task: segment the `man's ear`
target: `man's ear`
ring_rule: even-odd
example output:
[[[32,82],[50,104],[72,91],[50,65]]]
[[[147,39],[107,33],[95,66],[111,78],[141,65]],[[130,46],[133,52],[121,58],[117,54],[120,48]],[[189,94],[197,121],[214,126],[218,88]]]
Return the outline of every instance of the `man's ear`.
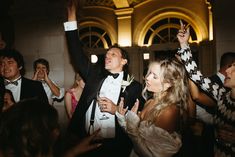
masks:
[[[122,62],[123,66],[127,64],[127,59],[122,59]]]

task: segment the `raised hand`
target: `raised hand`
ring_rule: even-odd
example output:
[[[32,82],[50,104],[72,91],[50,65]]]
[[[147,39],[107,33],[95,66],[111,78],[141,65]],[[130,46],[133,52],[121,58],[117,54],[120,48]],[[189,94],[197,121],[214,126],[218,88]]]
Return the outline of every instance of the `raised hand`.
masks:
[[[188,42],[190,35],[190,27],[186,27],[186,26],[180,19],[180,25],[181,27],[179,31],[178,32],[177,37],[180,44],[181,48],[186,48],[184,47],[188,46]]]
[[[122,108],[124,107],[124,99],[122,96],[117,110],[119,114],[120,112],[121,115],[125,115],[126,111],[127,113],[128,107],[128,105],[126,108]]]
[[[47,83],[49,80],[49,78],[46,70],[43,70],[44,75],[44,79]]]
[[[134,105],[131,110],[133,112],[137,114],[139,106],[139,100],[137,99]]]
[[[32,80],[37,80],[38,76],[38,71],[39,73],[38,69],[34,74]]]
[[[67,3],[68,18],[68,21],[76,21],[76,14],[78,6],[78,0],[68,0]]]

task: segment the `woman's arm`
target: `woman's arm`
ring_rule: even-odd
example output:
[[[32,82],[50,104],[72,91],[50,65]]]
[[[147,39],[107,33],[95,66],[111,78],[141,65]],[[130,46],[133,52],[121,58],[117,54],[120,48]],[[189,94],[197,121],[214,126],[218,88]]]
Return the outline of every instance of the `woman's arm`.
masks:
[[[201,91],[199,89],[195,83],[193,81],[189,80],[189,82],[190,92],[193,100],[195,100],[195,101],[207,106],[212,107],[216,105],[216,102],[211,98],[207,95]]]
[[[68,116],[69,119],[73,118],[72,117],[72,97],[70,93],[68,92],[66,92],[65,97],[65,102],[66,112]]]

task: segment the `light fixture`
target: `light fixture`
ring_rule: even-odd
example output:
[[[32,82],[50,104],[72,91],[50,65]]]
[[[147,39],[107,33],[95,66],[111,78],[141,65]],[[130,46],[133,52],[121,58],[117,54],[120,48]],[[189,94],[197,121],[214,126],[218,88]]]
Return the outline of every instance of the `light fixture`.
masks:
[[[145,60],[149,60],[150,56],[149,53],[143,53],[143,59]]]
[[[98,59],[97,55],[92,54],[91,57],[91,63],[97,63]]]

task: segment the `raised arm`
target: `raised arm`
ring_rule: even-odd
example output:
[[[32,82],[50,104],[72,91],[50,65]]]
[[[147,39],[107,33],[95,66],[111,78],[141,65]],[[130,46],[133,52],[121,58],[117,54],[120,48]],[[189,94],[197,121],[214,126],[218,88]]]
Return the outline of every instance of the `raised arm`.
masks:
[[[84,81],[85,83],[87,80],[88,75],[90,68],[90,62],[88,58],[85,54],[83,50],[83,47],[78,35],[77,20],[76,13],[78,8],[77,3],[78,3],[77,0],[68,0],[67,10],[68,14],[68,21],[64,23],[64,27],[65,29],[67,42],[69,55],[70,56],[70,60],[73,66],[75,71],[80,74]]]
[[[196,63],[193,59],[191,51],[189,46],[188,45],[188,40],[190,35],[189,30],[189,28],[185,29],[185,26],[184,26],[181,21],[181,28],[179,31],[177,36],[181,47],[178,51],[178,55],[180,56],[181,60],[185,66],[186,69],[189,75],[190,79],[192,79],[195,83],[199,85],[201,89],[213,96],[214,100],[218,100],[219,94],[225,92],[225,88],[221,87],[217,84],[213,82],[208,78],[203,76],[199,70]]]
[[[193,81],[189,80],[189,82],[190,92],[193,100],[195,100],[195,101],[207,106],[211,106],[212,107],[216,105],[215,101],[207,95],[201,91],[199,89],[195,83]]]
[[[68,14],[68,21],[76,21],[77,20],[76,17],[77,9],[75,8],[79,5],[78,4],[77,0],[68,0],[67,12]]]

